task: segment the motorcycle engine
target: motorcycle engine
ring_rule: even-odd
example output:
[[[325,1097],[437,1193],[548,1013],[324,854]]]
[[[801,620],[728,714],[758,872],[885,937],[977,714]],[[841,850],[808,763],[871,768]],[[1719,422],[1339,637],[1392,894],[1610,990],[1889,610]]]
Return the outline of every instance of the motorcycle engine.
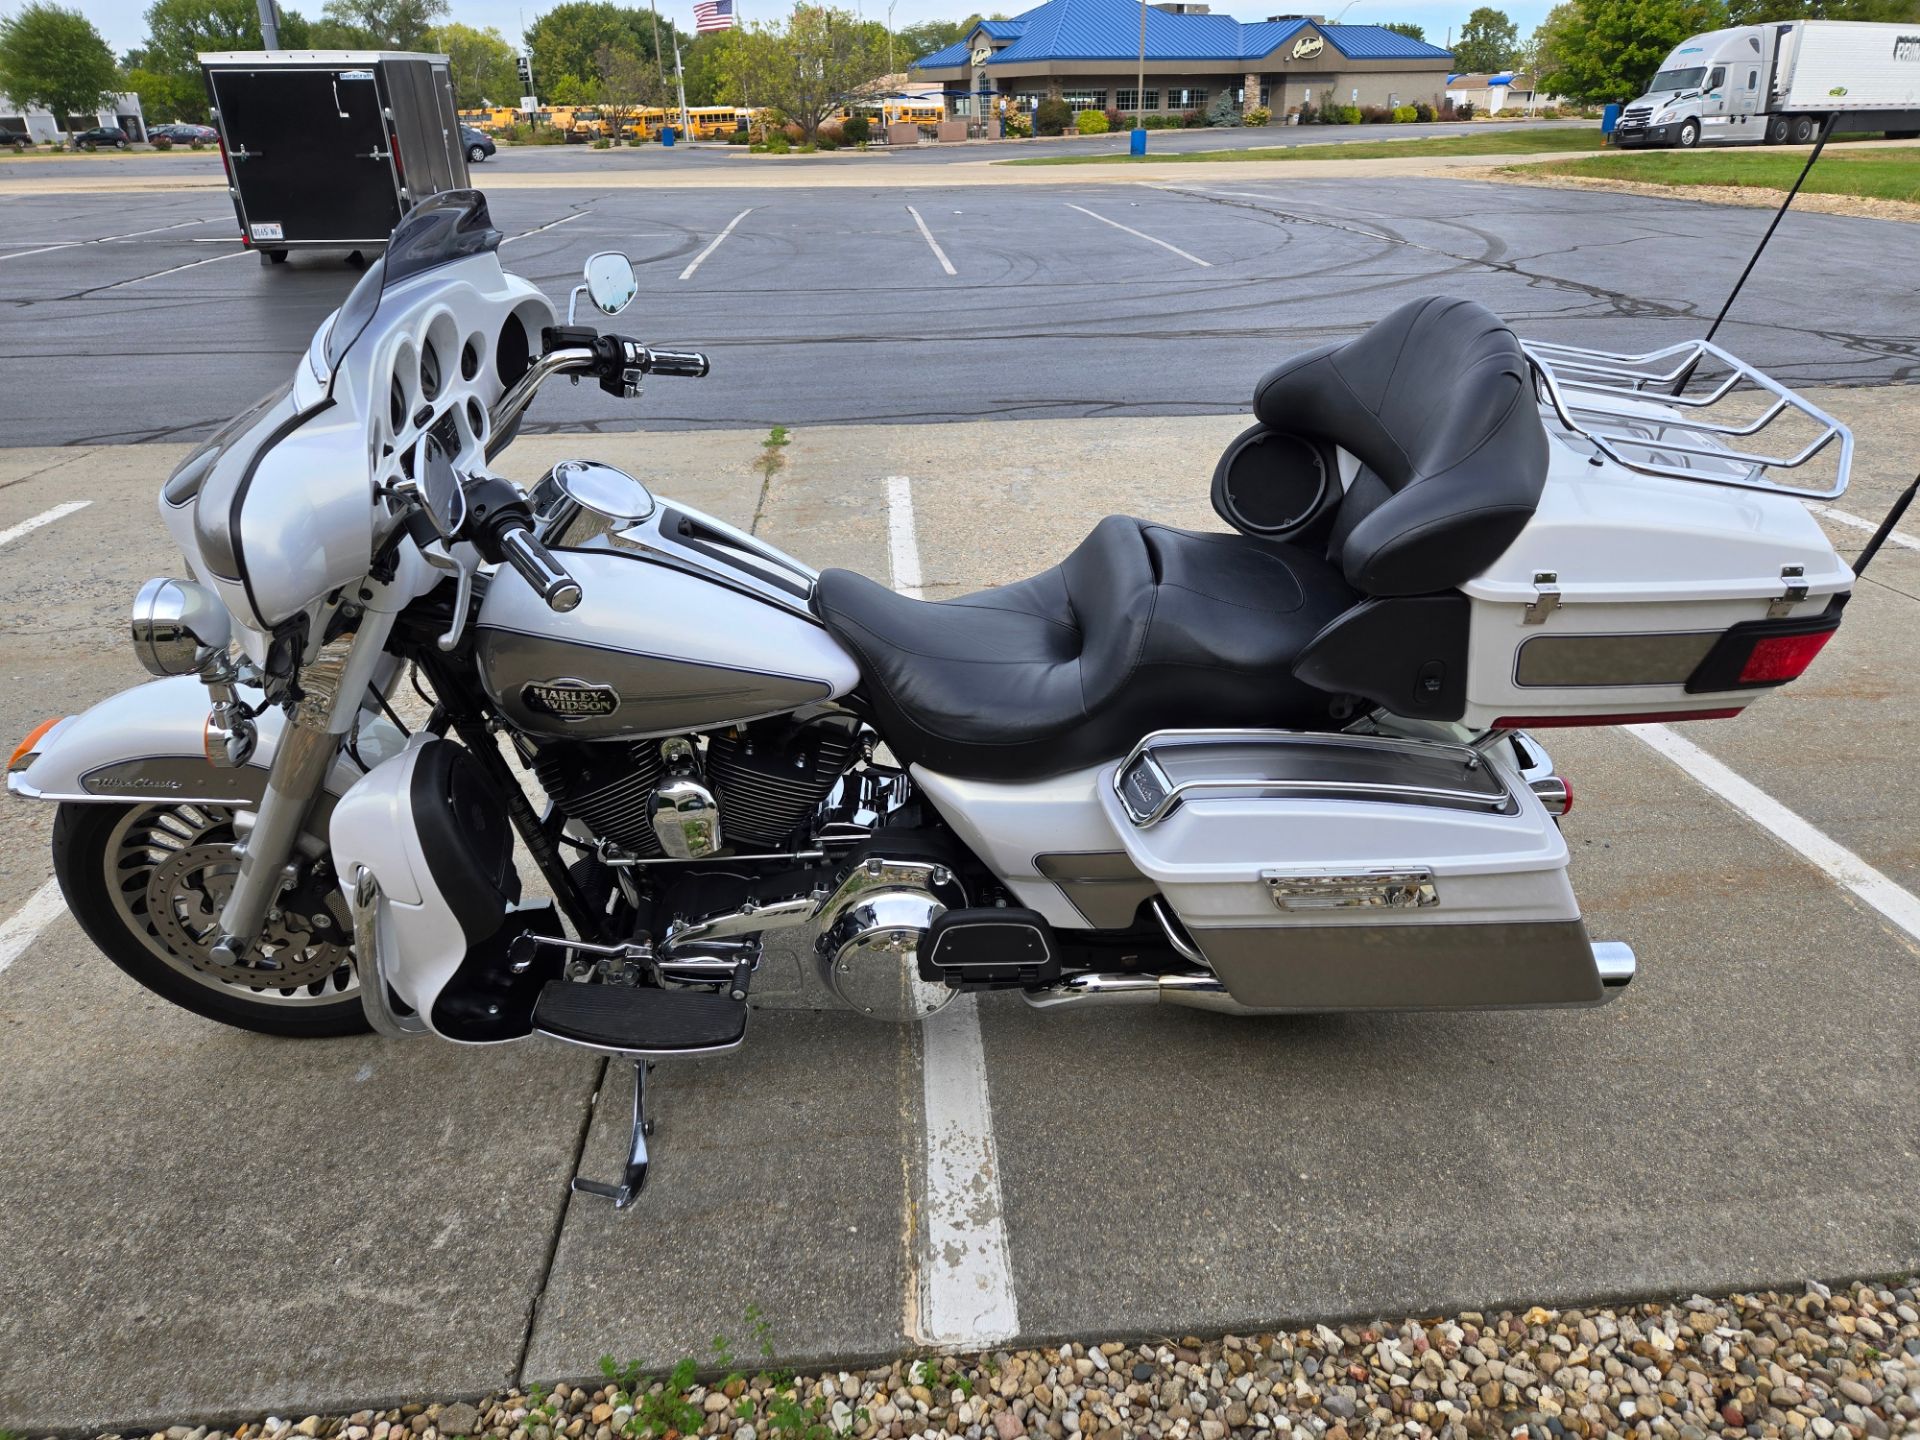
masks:
[[[816,919],[815,962],[817,977],[853,1010],[876,1019],[901,1023],[922,1019],[947,1005],[958,992],[950,986],[920,979],[919,950],[928,928],[946,909],[966,907],[966,893],[939,843],[919,844],[913,831],[881,833],[859,848],[839,871],[838,887],[820,908]]]

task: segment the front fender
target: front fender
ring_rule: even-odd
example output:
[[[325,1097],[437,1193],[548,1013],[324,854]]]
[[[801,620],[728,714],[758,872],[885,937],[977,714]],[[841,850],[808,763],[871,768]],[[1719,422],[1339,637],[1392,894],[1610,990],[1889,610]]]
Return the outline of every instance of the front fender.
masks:
[[[58,802],[115,803],[134,801],[213,804],[244,808],[258,806],[286,719],[279,707],[268,708],[256,717],[258,743],[247,764],[226,769],[208,764],[204,754],[204,727],[213,701],[201,681],[192,675],[154,680],[113,696],[53,726],[7,777],[8,790],[25,798]],[[394,724],[376,715],[362,714],[353,746],[367,769],[404,748],[405,738]],[[326,793],[336,801],[366,772],[344,748],[326,780]],[[259,691],[248,691],[244,698],[258,704]],[[320,834],[325,835],[324,819],[315,819]]]

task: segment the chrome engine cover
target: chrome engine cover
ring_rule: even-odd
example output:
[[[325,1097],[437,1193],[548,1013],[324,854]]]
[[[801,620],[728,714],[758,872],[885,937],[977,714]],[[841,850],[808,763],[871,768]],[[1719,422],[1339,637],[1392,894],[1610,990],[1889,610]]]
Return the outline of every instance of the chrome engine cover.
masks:
[[[875,856],[859,861],[818,912],[815,962],[818,978],[849,1008],[875,1019],[905,1024],[922,1020],[943,1008],[958,992],[943,984],[926,982],[919,977],[918,950],[928,927],[946,908],[965,905],[965,895],[949,868],[934,861],[891,859]]]

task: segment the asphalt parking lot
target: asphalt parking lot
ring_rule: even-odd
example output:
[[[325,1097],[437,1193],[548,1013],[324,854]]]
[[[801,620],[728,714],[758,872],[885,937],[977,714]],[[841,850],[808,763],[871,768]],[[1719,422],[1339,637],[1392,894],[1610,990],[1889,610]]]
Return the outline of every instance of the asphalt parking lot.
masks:
[[[1668,1293],[1901,1272],[1920,1265],[1919,833],[1913,766],[1920,528],[1887,550],[1813,674],[1737,721],[1684,727],[1685,736],[1846,855],[1837,880],[1769,810],[1739,810],[1633,734],[1603,730],[1550,737],[1581,798],[1567,829],[1592,934],[1633,944],[1643,967],[1628,995],[1600,1012],[1239,1021],[1159,1010],[1042,1015],[1003,995],[976,1007],[1003,1258],[985,1306],[959,1295],[928,1238],[946,1206],[922,1136],[928,1095],[955,1072],[917,1035],[814,1009],[790,973],[737,1056],[662,1069],[656,1180],[631,1213],[564,1193],[568,1175],[609,1171],[622,1141],[620,1074],[556,1048],[481,1052],[363,1040],[292,1046],[212,1027],[133,987],[43,901],[48,811],[12,802],[0,818],[0,1104],[11,1142],[0,1190],[8,1300],[0,1319],[0,1426],[31,1431],[375,1402],[591,1373],[603,1352],[666,1366],[764,1313],[783,1357],[825,1361],[1016,1337],[1173,1335],[1302,1319]],[[585,390],[542,397],[543,428],[508,451],[503,469],[525,478],[562,453],[598,454],[817,563],[896,575],[899,476],[908,481],[923,590],[935,598],[1032,573],[1112,510],[1209,527],[1205,482],[1261,368],[1434,289],[1479,297],[1535,337],[1630,349],[1697,333],[1765,218],[1701,206],[1466,184],[1307,180],[1270,183],[852,192],[501,193],[508,261],[560,296],[592,249],[631,248],[644,288],[623,328],[715,352],[716,374],[619,411]],[[185,447],[286,367],[352,277],[330,261],[268,269],[197,240],[231,222],[219,195],[18,198],[0,217],[0,677],[0,735],[90,703],[140,678],[124,643],[124,608],[141,579],[176,566],[152,513],[154,489]],[[1855,487],[1823,521],[1849,552],[1911,475],[1920,446],[1912,231],[1885,223],[1800,214],[1785,224],[1724,340],[1819,396],[1857,429]],[[794,426],[784,469],[766,483],[755,465],[767,424]]]

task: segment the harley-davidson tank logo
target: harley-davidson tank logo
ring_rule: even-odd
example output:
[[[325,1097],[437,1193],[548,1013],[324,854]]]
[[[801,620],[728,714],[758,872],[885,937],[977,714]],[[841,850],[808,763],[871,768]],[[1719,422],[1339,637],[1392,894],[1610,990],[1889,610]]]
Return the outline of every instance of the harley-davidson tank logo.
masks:
[[[610,687],[575,678],[559,678],[547,681],[528,682],[522,686],[521,697],[527,709],[566,720],[579,720],[609,716],[616,712],[620,703],[618,693]]]

